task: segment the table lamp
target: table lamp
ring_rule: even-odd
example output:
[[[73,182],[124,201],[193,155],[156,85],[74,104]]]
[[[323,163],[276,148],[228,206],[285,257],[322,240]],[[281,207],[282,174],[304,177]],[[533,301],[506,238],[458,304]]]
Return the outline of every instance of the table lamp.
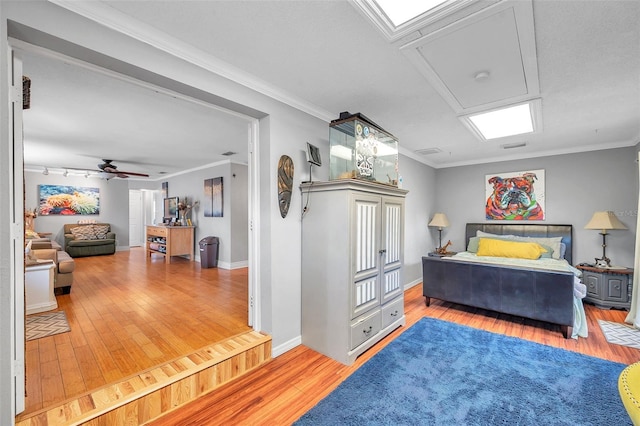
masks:
[[[613,212],[609,211],[603,211],[601,212],[595,212],[589,223],[585,227],[585,229],[592,229],[601,230],[602,238],[602,248],[603,250],[601,259],[595,258],[596,266],[603,267],[610,267],[610,259],[606,257],[606,240],[607,230],[616,229],[628,229],[625,225],[620,222]]]
[[[431,221],[429,222],[428,226],[433,227],[438,227],[439,237],[439,245],[438,249],[442,249],[442,237],[441,239],[442,232],[442,228],[448,227],[450,225],[448,219],[444,213],[436,213],[433,217]]]

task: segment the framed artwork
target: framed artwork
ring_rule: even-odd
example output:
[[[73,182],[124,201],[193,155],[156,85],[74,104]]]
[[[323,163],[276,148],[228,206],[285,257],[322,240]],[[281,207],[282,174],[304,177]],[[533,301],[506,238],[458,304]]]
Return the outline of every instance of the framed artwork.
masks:
[[[486,198],[485,211],[486,220],[525,220],[532,221],[545,219],[545,170],[535,170],[485,175],[485,194]]]
[[[168,198],[168,182],[162,182],[162,191],[161,189],[162,194],[162,198],[164,199]]]
[[[44,215],[96,215],[100,213],[99,192],[99,188],[53,185],[39,185],[39,214]]]
[[[204,208],[204,217],[223,217],[223,177],[218,177],[216,178],[206,179],[204,182],[204,193],[205,197]]]

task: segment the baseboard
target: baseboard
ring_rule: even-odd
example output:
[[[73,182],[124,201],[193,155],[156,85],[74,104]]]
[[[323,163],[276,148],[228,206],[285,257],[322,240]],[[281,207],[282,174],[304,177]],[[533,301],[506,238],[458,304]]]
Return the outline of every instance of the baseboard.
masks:
[[[415,286],[422,283],[422,279],[420,278],[417,279],[404,285],[404,291],[406,291]]]
[[[245,260],[245,261],[234,262],[230,264],[230,269],[240,269],[249,267],[248,260]]]
[[[116,246],[116,251],[130,251],[130,246]]]
[[[224,261],[218,261],[217,268],[221,269],[230,270],[236,269],[247,268],[248,266],[248,260],[243,260],[245,261],[234,262],[232,263]],[[201,260],[199,256],[196,256],[196,261],[201,263]]]
[[[294,348],[302,344],[301,336],[298,336],[282,344],[274,347],[272,347],[272,357],[274,358],[285,353]]]

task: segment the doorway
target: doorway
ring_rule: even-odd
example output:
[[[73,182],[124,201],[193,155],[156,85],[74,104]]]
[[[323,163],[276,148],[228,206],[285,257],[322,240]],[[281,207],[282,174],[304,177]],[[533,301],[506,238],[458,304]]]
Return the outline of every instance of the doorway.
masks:
[[[255,217],[258,205],[256,201],[258,196],[254,193],[256,186],[258,172],[257,171],[257,155],[254,154],[258,144],[258,121],[249,117],[245,117],[246,122],[245,127],[248,133],[247,142],[250,146],[250,154],[248,159],[249,181],[249,201],[248,203],[250,223],[252,217]],[[247,303],[247,308],[248,314],[247,323],[255,328],[259,329],[256,312],[257,308],[256,301],[259,300],[252,296],[257,293],[257,274],[253,271],[257,270],[257,265],[258,259],[254,248],[256,243],[255,239],[255,235],[250,229],[248,242],[249,248],[249,255],[248,292],[247,300],[252,300],[255,302]],[[135,215],[137,224],[134,223],[133,227],[129,224],[130,239],[133,236],[129,243],[130,245],[143,244],[144,240],[142,236],[138,237],[143,230],[145,208],[140,208],[140,204],[144,204],[144,199],[143,192],[139,191],[139,195],[134,189],[134,201],[129,193],[129,209],[140,213]],[[24,194],[17,191],[13,194],[14,199],[23,198]],[[22,46],[22,49],[28,49],[28,46]]]
[[[142,191],[138,190],[129,190],[129,247],[139,247],[143,245],[143,229],[144,223],[143,219],[144,215],[144,207],[142,195]]]

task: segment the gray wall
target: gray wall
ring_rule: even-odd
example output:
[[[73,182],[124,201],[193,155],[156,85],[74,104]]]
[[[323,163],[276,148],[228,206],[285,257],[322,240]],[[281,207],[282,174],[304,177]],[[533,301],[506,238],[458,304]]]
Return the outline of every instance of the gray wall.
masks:
[[[437,246],[437,231],[435,238],[436,242],[434,246],[433,234],[434,230],[426,226],[436,209],[436,170],[401,154],[399,160],[399,174],[403,179],[402,187],[409,191],[405,200],[405,233],[403,279],[403,284],[407,286],[422,282],[422,263],[421,258]]]
[[[162,180],[168,182],[168,196],[173,197],[177,196],[182,202],[186,196],[191,204],[195,199],[201,203],[189,213],[195,227],[195,238],[196,246],[201,239],[208,236],[215,236],[219,238],[219,266],[226,269],[247,266],[248,258],[248,171],[247,165],[235,164],[226,162],[214,166],[169,177]],[[223,217],[204,217],[204,179],[223,177]],[[163,208],[163,198],[157,197],[158,203],[155,208],[158,213],[157,221],[161,220]],[[161,182],[156,182],[156,188],[161,189]],[[199,258],[199,250],[195,251]]]
[[[155,73],[151,81],[158,76],[175,80],[213,95],[224,105],[242,110],[260,120],[257,130],[260,136],[257,150],[259,165],[258,217],[254,218],[261,262],[258,269],[261,330],[272,334],[274,350],[280,352],[300,344],[301,232],[301,199],[299,190],[294,191],[289,216],[280,218],[277,202],[277,163],[281,155],[289,155],[295,162],[294,189],[309,176],[304,154],[306,140],[320,147],[324,159],[328,154],[328,123],[197,66],[178,59],[139,41],[78,16],[49,2],[0,2],[2,37],[0,56],[1,69],[7,70],[6,18],[122,61],[111,64],[127,63]],[[453,240],[455,250],[462,250],[463,224],[470,221],[484,221],[484,176],[489,173],[544,168],[547,172],[547,223],[572,223],[576,226],[577,260],[588,260],[599,255],[599,234],[581,229],[594,211],[608,209],[635,214],[637,206],[637,167],[634,162],[636,148],[447,169],[435,171],[403,156],[400,160],[400,173],[408,190],[405,233],[406,247],[405,283],[419,279],[419,258],[436,246],[437,233],[426,226],[433,213],[440,210],[449,215],[452,225],[442,237]],[[3,201],[0,211],[0,272],[3,294],[9,294],[10,273],[9,250],[11,242],[9,220],[9,198],[11,177],[6,172],[11,158],[7,131],[1,134],[0,179]],[[622,220],[631,230],[611,233],[608,254],[617,263],[632,265],[635,221],[623,216]],[[0,376],[1,424],[10,424],[9,410],[11,366],[10,355],[4,349],[0,354]],[[170,194],[199,196],[202,186],[195,186],[185,177],[169,184]],[[6,341],[12,336],[10,301],[6,297],[1,306],[0,336]],[[119,234],[127,235],[127,208],[104,217],[105,221],[116,223]],[[3,129],[8,122],[8,91],[5,83],[0,86],[0,109]],[[112,188],[126,200],[128,188],[114,180],[105,185],[105,198]],[[199,236],[217,233],[218,229],[198,220]],[[329,169],[325,166],[313,170],[313,180],[327,180]],[[201,181],[214,175],[204,173],[196,178]],[[38,217],[35,227],[45,226]],[[128,239],[119,243],[128,246]],[[61,222],[51,226],[61,228]]]
[[[595,211],[612,210],[629,229],[611,231],[607,237],[607,255],[615,265],[633,267],[638,199],[638,165],[635,161],[637,149],[633,147],[622,148],[478,165],[441,169],[436,172],[436,189],[437,209],[446,213],[452,226],[443,231],[443,239],[451,239],[455,251],[464,250],[464,225],[468,222],[486,222],[484,212],[485,200],[485,176],[489,174],[539,169],[545,169],[546,187],[546,224],[570,224],[574,226],[574,263],[586,261],[591,262],[602,255],[602,238],[598,231],[583,229]]]
[[[230,189],[231,207],[230,252],[230,262],[232,268],[244,266],[248,266],[249,238],[248,226],[249,222],[248,211],[249,207],[248,200],[248,168],[246,165],[231,163],[231,170]]]
[[[75,215],[71,216],[57,215],[38,216],[34,222],[35,231],[52,233],[52,238],[62,245],[64,244],[63,225],[69,223],[76,223],[80,220],[93,220],[110,224],[112,231],[116,233],[116,244],[118,250],[129,250],[129,212],[128,208],[129,186],[127,180],[119,179],[113,179],[108,181],[97,178],[86,178],[82,176],[71,176],[65,177],[60,174],[54,174],[44,175],[40,172],[25,172],[25,207],[29,209],[37,208],[39,204],[39,191],[38,186],[42,184],[55,185],[71,185],[83,187],[97,187],[100,191],[100,213],[96,215]]]

